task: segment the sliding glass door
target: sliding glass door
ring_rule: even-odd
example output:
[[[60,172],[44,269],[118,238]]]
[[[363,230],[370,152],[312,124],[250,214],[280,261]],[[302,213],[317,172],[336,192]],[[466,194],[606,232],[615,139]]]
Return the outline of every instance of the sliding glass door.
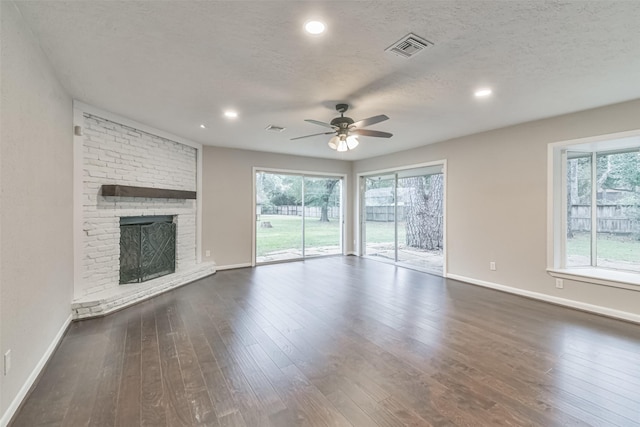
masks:
[[[396,183],[395,174],[391,175],[382,175],[364,178],[364,207],[365,211],[362,228],[365,254],[374,257],[378,257],[395,261],[396,257],[396,224],[395,220],[397,208],[396,203]]]
[[[396,261],[402,264],[419,267],[442,275],[443,269],[443,174],[440,168],[426,168],[402,171],[397,174],[397,183],[403,209],[403,215],[398,217],[398,229],[403,231],[399,234],[398,243],[398,255]]]
[[[363,177],[363,208],[361,229],[363,254],[372,257],[442,275],[443,271],[443,236],[444,182],[442,165],[426,167],[399,171],[391,174],[375,175]]]
[[[278,173],[266,171],[257,171],[255,176],[256,184],[256,230],[255,235],[256,263],[263,263],[299,259],[316,256],[342,254],[343,228],[342,203],[342,177],[307,176],[298,174]]]
[[[343,221],[341,200],[342,188],[342,179],[338,178],[314,177],[304,177],[304,257],[342,254],[342,225]]]
[[[256,261],[261,262],[291,260],[303,257],[303,233],[302,198],[302,177],[293,175],[258,172],[256,176]]]

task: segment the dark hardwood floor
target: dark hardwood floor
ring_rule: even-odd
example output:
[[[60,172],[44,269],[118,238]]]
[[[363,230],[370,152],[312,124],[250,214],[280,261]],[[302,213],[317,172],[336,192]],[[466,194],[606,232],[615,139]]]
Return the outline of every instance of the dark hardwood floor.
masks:
[[[338,257],[225,271],[107,317],[73,323],[38,383],[14,421],[13,426],[261,426],[501,426],[558,426],[563,425],[640,426],[640,326],[605,318],[356,257]]]

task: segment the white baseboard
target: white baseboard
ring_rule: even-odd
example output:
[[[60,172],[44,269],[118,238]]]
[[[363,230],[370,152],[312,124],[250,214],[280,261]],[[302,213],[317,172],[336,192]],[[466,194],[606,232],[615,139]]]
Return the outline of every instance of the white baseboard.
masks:
[[[591,304],[581,302],[540,293],[516,288],[491,282],[471,278],[454,274],[447,274],[446,277],[452,279],[505,292],[551,303],[593,313],[609,317],[623,320],[635,323],[640,323],[640,315]]]
[[[216,265],[216,270],[220,271],[221,270],[237,269],[242,268],[252,267],[252,263],[239,263],[241,264],[236,264],[221,266]]]
[[[23,400],[38,377],[58,345],[72,320],[72,315],[70,314],[63,324],[39,361],[5,412],[0,420],[0,426],[6,427],[20,406]]]

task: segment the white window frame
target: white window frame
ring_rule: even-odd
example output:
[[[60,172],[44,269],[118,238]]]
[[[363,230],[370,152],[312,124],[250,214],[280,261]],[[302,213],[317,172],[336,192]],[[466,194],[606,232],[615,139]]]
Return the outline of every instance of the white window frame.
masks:
[[[448,177],[447,170],[447,159],[443,159],[433,161],[377,170],[366,171],[357,173],[356,177],[357,187],[356,202],[354,220],[354,242],[355,255],[360,256],[365,256],[364,238],[362,230],[366,208],[364,205],[364,195],[365,191],[363,178],[380,175],[394,174],[413,169],[419,169],[427,167],[441,166],[443,177],[443,264],[442,277],[448,277],[447,234],[447,181]],[[416,267],[409,267],[404,264],[404,267],[421,271],[430,272]],[[397,227],[395,232],[397,236]]]
[[[630,131],[571,140],[556,142],[548,145],[547,182],[547,271],[553,277],[640,291],[640,273],[597,267],[566,267],[566,223],[567,219],[566,198],[566,151],[593,152],[600,152],[627,149],[640,147],[640,129]]]
[[[345,256],[346,246],[347,227],[346,214],[346,200],[348,184],[348,175],[340,173],[338,173],[298,170],[264,167],[254,166],[252,169],[252,214],[253,218],[252,233],[252,257],[251,266],[255,267],[258,265],[266,265],[281,262],[279,261],[258,263],[256,259],[257,255],[256,244],[257,246],[257,230],[256,226],[257,220],[257,213],[256,194],[257,190],[256,175],[259,172],[278,174],[282,174],[313,178],[338,178],[342,180],[340,199],[341,201],[340,214],[341,216],[339,220],[342,228],[341,243],[341,254]],[[310,258],[304,257],[304,235],[303,237],[303,257],[286,260],[282,262],[289,262],[302,261]],[[304,226],[304,215],[303,217],[303,228]],[[336,255],[326,255],[330,257]]]

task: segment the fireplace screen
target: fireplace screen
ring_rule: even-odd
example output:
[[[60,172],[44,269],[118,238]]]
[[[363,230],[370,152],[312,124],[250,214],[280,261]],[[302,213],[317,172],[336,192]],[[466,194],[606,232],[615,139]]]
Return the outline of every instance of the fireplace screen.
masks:
[[[175,253],[176,225],[173,221],[173,216],[148,216],[146,217],[131,217],[121,218],[120,225],[120,284],[135,283],[142,282],[175,272]]]

